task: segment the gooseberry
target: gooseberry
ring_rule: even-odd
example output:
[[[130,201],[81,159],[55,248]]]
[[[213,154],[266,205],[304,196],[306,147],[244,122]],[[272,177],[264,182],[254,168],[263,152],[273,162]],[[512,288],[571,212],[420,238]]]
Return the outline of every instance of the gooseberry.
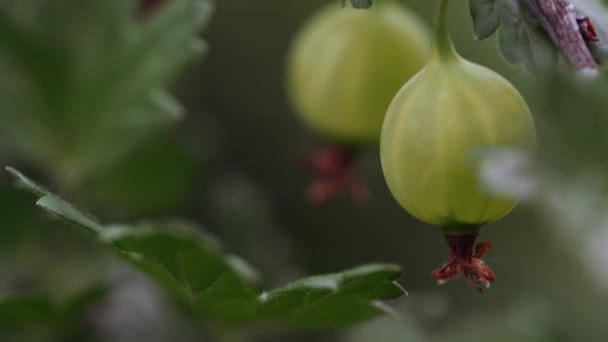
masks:
[[[453,46],[446,27],[447,0],[441,0],[436,23],[433,49],[427,65],[401,89],[391,103],[384,121],[381,140],[381,162],[386,181],[393,195],[403,208],[418,219],[428,223],[441,226],[451,250],[451,258],[443,267],[433,272],[433,276],[443,283],[463,273],[468,283],[481,290],[495,279],[491,269],[481,261],[480,256],[490,248],[490,244],[486,242],[478,244],[475,253],[473,249],[480,226],[495,221],[512,211],[517,200],[497,196],[484,190],[473,157],[476,150],[487,147],[505,147],[529,150],[535,147],[535,128],[529,108],[519,92],[505,79],[493,71],[459,57]]]
[[[414,14],[392,0],[376,3],[371,9],[363,10],[350,7],[343,8],[337,4],[330,5],[322,9],[307,22],[296,37],[290,50],[287,63],[288,91],[293,106],[302,121],[314,132],[330,143],[331,147],[320,152],[310,163],[321,179],[312,186],[309,195],[322,201],[326,200],[339,189],[352,186],[351,164],[353,147],[368,144],[378,144],[384,115],[391,100],[402,85],[423,67],[429,50],[429,41],[426,29]]]

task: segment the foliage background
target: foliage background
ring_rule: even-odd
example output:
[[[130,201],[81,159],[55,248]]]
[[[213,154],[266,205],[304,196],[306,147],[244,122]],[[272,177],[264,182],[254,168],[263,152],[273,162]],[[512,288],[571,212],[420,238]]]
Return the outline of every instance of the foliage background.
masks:
[[[459,280],[438,288],[430,274],[448,255],[438,228],[420,223],[406,214],[392,199],[383,180],[376,148],[361,153],[357,169],[371,187],[374,199],[371,205],[353,210],[353,204],[344,197],[322,208],[309,207],[302,195],[309,176],[296,164],[301,154],[323,143],[298,123],[289,106],[284,89],[284,59],[290,40],[303,21],[328,0],[220,0],[203,35],[210,48],[204,57],[191,62],[172,87],[188,114],[172,128],[160,131],[138,147],[130,157],[74,186],[64,184],[47,169],[28,162],[12,149],[0,145],[0,163],[20,166],[60,193],[110,221],[120,222],[175,217],[194,220],[219,237],[228,249],[244,257],[267,275],[273,285],[281,285],[302,275],[331,272],[370,262],[396,262],[405,269],[401,283],[409,292],[409,296],[393,303],[397,315],[352,328],[316,331],[296,331],[259,326],[237,332],[192,319],[144,277],[117,262],[83,236],[42,214],[31,205],[31,197],[14,189],[8,176],[0,176],[0,290],[5,293],[20,292],[51,294],[53,302],[63,303],[86,290],[100,298],[84,309],[49,326],[38,324],[5,332],[18,341],[57,340],[160,341],[220,340],[301,341],[466,341],[498,340],[509,341],[602,341],[608,330],[605,324],[608,287],[598,279],[608,268],[608,259],[594,259],[591,273],[587,251],[572,241],[577,234],[564,234],[546,221],[537,205],[522,205],[504,220],[484,228],[481,238],[491,240],[495,247],[485,259],[499,276],[490,291],[481,296]],[[460,54],[507,76],[528,98],[541,125],[551,116],[542,96],[564,92],[561,98],[571,115],[602,110],[602,103],[593,105],[566,89],[535,80],[526,72],[505,64],[498,54],[495,38],[482,42],[474,41],[469,11],[465,1],[453,1],[449,26]],[[430,24],[435,9],[435,1],[401,0]],[[582,170],[559,184],[568,184],[587,179]],[[568,205],[563,214],[573,217],[580,213]],[[581,139],[587,132],[572,133],[573,139]],[[106,148],[121,148],[108,139]],[[569,231],[584,228],[571,225]]]

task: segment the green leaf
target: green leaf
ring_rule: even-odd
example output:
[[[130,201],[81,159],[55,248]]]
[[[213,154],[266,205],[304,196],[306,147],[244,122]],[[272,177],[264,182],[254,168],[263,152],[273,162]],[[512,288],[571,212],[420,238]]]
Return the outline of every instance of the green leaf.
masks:
[[[51,323],[58,319],[58,315],[48,297],[41,296],[5,296],[0,298],[0,328],[4,329],[15,329],[33,324],[46,322]]]
[[[498,38],[500,50],[506,61],[511,64],[520,64],[530,71],[535,70],[540,64],[553,63],[557,57],[556,48],[550,49],[546,35],[527,8],[517,0],[469,0],[471,15],[473,19],[475,37],[480,40],[487,39],[498,31]]]
[[[60,305],[56,304],[49,296],[28,294],[8,294],[0,295],[0,334],[9,331],[20,331],[24,329],[31,329],[36,326],[40,326],[55,327],[67,324],[72,320],[76,319],[82,315],[82,313],[104,296],[107,292],[107,288],[103,287],[95,287],[76,294]]]
[[[373,264],[359,267],[339,273],[312,277],[301,280],[282,288],[263,294],[261,297],[265,306],[263,309],[264,315],[279,317],[288,324],[310,326],[327,326],[347,324],[347,323],[367,320],[383,313],[389,313],[390,309],[378,301],[396,298],[401,296],[406,292],[394,281],[400,277],[401,271],[399,266]]]
[[[498,1],[494,0],[470,0],[470,9],[472,17],[473,17],[474,31],[476,39],[482,40],[487,38],[493,34],[498,29],[500,22],[499,11],[500,9]]]
[[[4,75],[0,81],[0,100],[4,104],[0,115],[0,140],[23,159],[52,168],[63,184],[78,185],[96,172],[115,165],[126,158],[134,149],[159,131],[168,127],[184,114],[180,104],[165,90],[186,63],[206,50],[206,46],[197,35],[209,18],[212,8],[210,0],[170,0],[144,19],[137,16],[139,0],[69,0],[55,1],[23,0],[18,3],[0,3],[0,72]]]
[[[15,169],[8,167],[6,169],[17,181],[17,185],[22,187],[36,194],[40,197],[36,203],[36,205],[68,222],[93,233],[97,233],[101,231],[102,227],[93,219],[81,213],[71,205],[59,197],[51,193],[43,187],[38,185]]]
[[[242,324],[254,322],[266,322],[295,327],[327,327],[351,324],[373,318],[391,311],[380,301],[398,298],[406,293],[395,281],[401,276],[400,266],[387,264],[375,264],[362,266],[339,273],[309,277],[270,291],[260,291],[260,274],[242,259],[224,252],[218,242],[195,227],[184,223],[172,222],[162,224],[146,223],[133,226],[112,225],[104,227],[79,212],[56,195],[52,194],[14,169],[6,168],[16,179],[18,184],[41,196],[38,205],[65,220],[95,234],[98,240],[126,261],[150,276],[194,311],[199,312],[215,320],[230,324]]]

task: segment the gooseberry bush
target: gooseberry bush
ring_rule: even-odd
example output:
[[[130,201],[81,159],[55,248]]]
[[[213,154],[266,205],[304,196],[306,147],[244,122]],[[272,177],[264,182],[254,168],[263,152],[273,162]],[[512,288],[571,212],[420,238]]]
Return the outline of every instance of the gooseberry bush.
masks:
[[[310,229],[314,247],[325,240],[337,242],[327,264],[311,277],[293,265],[292,242],[277,226],[276,220],[268,193],[237,169],[247,162],[226,167],[227,140],[210,119],[202,125],[193,118],[211,118],[212,104],[200,113],[189,109],[188,103],[198,103],[201,84],[195,65],[233,41],[266,56],[266,50],[235,38],[237,21],[228,35],[205,42],[201,37],[219,35],[208,22],[225,19],[223,9],[274,6],[259,0],[232,5],[208,0],[19,0],[0,0],[0,160],[33,174],[8,167],[0,185],[0,225],[6,228],[0,266],[0,338],[4,340],[110,341],[157,340],[293,340],[284,331],[333,331],[384,316],[393,318],[328,340],[366,341],[439,340],[497,340],[498,333],[490,316],[471,316],[475,328],[464,334],[466,324],[458,320],[440,334],[418,314],[424,280],[444,284],[462,274],[467,284],[483,293],[493,281],[510,283],[480,258],[492,247],[489,241],[476,242],[487,226],[508,231],[508,223],[498,222],[520,203],[539,215],[543,233],[564,242],[558,254],[574,254],[601,289],[608,289],[606,199],[606,118],[608,82],[601,68],[608,55],[608,10],[600,0],[469,0],[466,22],[447,22],[457,1],[433,0],[434,22],[417,12],[415,0],[330,0],[294,26],[273,69],[284,81],[285,97],[295,122],[321,146],[300,163],[315,175],[300,209],[314,217],[348,205],[346,215],[334,215],[335,232]],[[400,205],[414,218],[440,229],[450,250],[449,260],[431,273],[425,261],[436,260],[421,242],[414,261],[367,263],[369,252],[350,259],[341,259],[357,230],[339,230],[343,220],[375,209],[376,204]],[[568,338],[596,339],[603,326],[585,322],[565,332],[541,310],[531,310],[532,300],[523,299],[527,306],[510,307],[503,316],[538,323],[533,327],[500,330],[506,340]],[[469,52],[452,41],[450,33],[457,26],[471,25],[475,40],[496,40],[500,56],[523,81],[514,82],[469,57]],[[230,104],[265,93],[251,87],[243,91],[237,70],[224,76],[231,81],[229,94],[217,94],[212,82],[205,101],[230,98]],[[380,151],[374,161],[395,201],[383,201],[381,182],[366,182],[357,167],[373,151]],[[575,316],[588,317],[584,310],[601,302],[592,290],[588,299],[554,299]],[[425,280],[401,279],[402,268],[414,269],[424,264]],[[561,259],[535,256],[541,277]],[[413,219],[401,215],[406,236],[418,237]],[[255,127],[243,123],[250,138],[264,129],[263,119],[254,117]],[[264,183],[269,186],[288,169],[297,177],[298,170],[277,167]],[[174,84],[178,72],[195,74],[196,83]],[[353,211],[351,201],[341,203],[337,195],[346,192],[361,209]],[[263,161],[273,164],[279,153],[265,151]],[[387,304],[408,294],[402,285],[412,283],[411,298]],[[375,226],[384,246],[394,239]],[[494,238],[493,243],[508,251],[508,243]],[[247,63],[246,56],[221,61]],[[453,287],[432,287],[432,291],[449,292]],[[268,132],[283,126],[277,118]],[[520,265],[510,276],[526,273]],[[513,263],[525,264],[513,251]],[[429,314],[432,301],[421,302]],[[384,225],[379,213],[373,224]]]

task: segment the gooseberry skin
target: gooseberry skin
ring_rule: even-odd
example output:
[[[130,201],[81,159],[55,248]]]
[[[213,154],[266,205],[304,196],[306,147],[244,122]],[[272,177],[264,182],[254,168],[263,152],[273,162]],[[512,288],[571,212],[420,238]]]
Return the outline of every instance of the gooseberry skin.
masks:
[[[474,159],[475,151],[487,147],[515,148],[529,150],[535,147],[535,127],[529,108],[520,94],[508,81],[493,71],[465,60],[455,54],[449,58],[433,57],[425,68],[400,90],[389,107],[383,126],[381,142],[381,158],[383,171],[391,192],[403,208],[422,221],[444,227],[475,227],[498,220],[510,212],[516,206],[516,200],[502,198],[484,191]]]
[[[308,21],[295,39],[289,53],[287,65],[288,91],[294,108],[303,122],[319,135],[336,142],[351,144],[378,143],[384,115],[391,100],[403,84],[419,71],[425,64],[429,51],[429,36],[423,24],[411,12],[394,2],[389,1],[377,3],[370,10],[361,10],[330,4]]]

